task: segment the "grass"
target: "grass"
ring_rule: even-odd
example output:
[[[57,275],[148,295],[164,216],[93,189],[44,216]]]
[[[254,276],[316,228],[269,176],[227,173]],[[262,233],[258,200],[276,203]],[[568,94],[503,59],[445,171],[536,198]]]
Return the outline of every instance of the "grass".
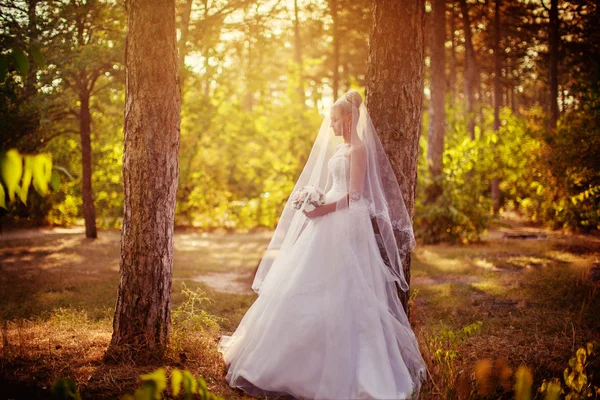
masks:
[[[412,271],[412,287],[417,293],[412,303],[411,319],[433,377],[422,391],[422,398],[459,398],[461,393],[476,397],[475,367],[481,359],[490,359],[493,365],[501,364],[513,372],[523,363],[533,370],[535,388],[544,379],[560,376],[575,348],[591,340],[600,341],[600,308],[598,284],[587,279],[586,274],[600,259],[600,239],[588,236],[550,234],[547,240],[502,240],[497,237],[478,244],[459,246],[418,246],[414,253]],[[0,317],[3,327],[3,343],[0,349],[0,391],[21,394],[28,398],[43,397],[54,379],[67,376],[75,380],[85,398],[114,398],[134,391],[139,374],[153,371],[158,366],[108,365],[100,361],[111,337],[112,319],[118,284],[120,234],[116,231],[102,231],[96,241],[87,240],[80,234],[62,233],[0,240]],[[227,398],[242,398],[241,393],[228,387],[224,379],[225,369],[215,348],[220,334],[232,332],[256,297],[248,288],[255,268],[269,239],[269,234],[222,234],[187,231],[176,233],[172,295],[173,308],[182,310],[189,298],[184,289],[203,294],[200,308],[217,319],[217,328],[203,316],[185,314],[174,323],[167,368],[184,368],[204,377],[210,389]],[[442,369],[434,360],[433,339],[449,331],[458,332],[478,321],[483,322],[479,331],[451,345],[456,354]],[[489,398],[510,398],[511,386],[500,386]],[[226,288],[231,287],[240,293],[229,293],[214,289],[208,282]]]

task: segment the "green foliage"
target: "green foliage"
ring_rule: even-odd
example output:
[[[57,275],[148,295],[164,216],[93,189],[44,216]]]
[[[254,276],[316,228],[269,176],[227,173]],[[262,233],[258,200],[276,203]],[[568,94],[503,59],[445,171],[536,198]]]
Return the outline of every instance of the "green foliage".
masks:
[[[590,343],[584,348],[579,348],[574,356],[569,361],[568,366],[565,370],[563,376],[565,385],[567,389],[566,400],[578,400],[600,395],[600,388],[591,383],[591,374],[588,368],[590,356],[594,355],[598,348],[597,344]]]
[[[426,135],[421,135],[418,180],[418,189],[415,207],[415,227],[417,235],[426,243],[435,243],[442,241],[467,243],[477,241],[486,228],[490,219],[491,203],[488,192],[489,184],[493,171],[493,155],[489,148],[496,137],[477,129],[475,139],[470,138],[467,128],[467,122],[458,111],[459,105],[455,110],[447,109],[448,126],[443,157],[443,174],[434,181],[428,170],[426,148],[427,150]],[[441,190],[441,194],[431,203],[428,198],[428,189],[436,184]],[[422,131],[428,131],[426,125]]]
[[[15,149],[11,149],[0,156],[0,176],[2,179],[0,183],[4,183],[5,189],[0,190],[0,207],[7,209],[5,196],[8,196],[9,202],[14,202],[16,194],[24,205],[26,204],[30,185],[32,184],[37,193],[43,196],[48,192],[52,177],[52,158],[50,154],[22,155]]]
[[[224,319],[208,313],[203,305],[213,301],[206,296],[202,289],[198,288],[194,291],[188,289],[185,283],[181,283],[182,293],[185,299],[182,303],[171,312],[172,330],[169,340],[169,350],[174,357],[187,350],[188,347],[195,347],[197,350],[201,348],[206,348],[207,344],[212,342],[212,338],[218,336],[220,329],[219,323]]]
[[[591,94],[583,107],[565,113],[555,133],[547,131],[544,111],[536,106],[524,111],[522,116],[515,115],[507,108],[501,110],[501,127],[496,133],[493,129],[493,114],[491,109],[483,109],[481,124],[476,128],[474,139],[468,133],[460,103],[447,110],[447,127],[443,157],[443,174],[434,181],[428,172],[426,135],[421,136],[415,225],[418,236],[427,244],[441,241],[466,243],[478,240],[480,235],[492,222],[490,185],[494,178],[499,179],[500,185],[502,209],[518,211],[532,220],[542,222],[554,228],[571,228],[598,229],[600,225],[600,116],[600,95]],[[437,186],[442,193],[433,201],[428,198],[429,190]]]
[[[554,378],[548,381],[544,380],[539,390],[540,393],[545,394],[545,400],[559,400],[561,394],[564,394],[564,390],[563,392],[560,381],[558,378]]]
[[[195,378],[191,372],[187,370],[182,371],[175,369],[171,371],[171,386],[172,394],[176,399],[181,393],[185,399],[199,398],[203,400],[221,400],[222,398],[209,391],[205,381],[202,377]],[[151,373],[140,376],[142,383],[133,395],[126,395],[121,398],[123,400],[158,400],[162,398],[168,386],[167,374],[164,368],[161,368]],[[183,385],[183,391],[180,390]]]
[[[592,356],[596,357],[599,345],[591,342],[584,347],[580,347],[572,358],[569,359],[568,365],[563,374],[563,386],[559,378],[554,378],[548,381],[545,379],[539,389],[540,393],[545,395],[545,399],[550,400],[558,399],[560,395],[564,395],[564,399],[569,400],[580,400],[592,398],[598,398],[600,395],[600,388],[592,383],[593,372],[590,369],[591,360]]]
[[[171,316],[174,327],[189,332],[197,332],[202,331],[210,333],[219,333],[219,324],[220,318],[214,316],[209,313],[203,308],[203,304],[213,300],[207,297],[202,289],[198,288],[194,291],[188,289],[185,283],[180,284],[182,288],[181,292],[185,299],[179,306],[172,311]]]
[[[287,199],[308,155],[321,118],[316,111],[308,112],[302,107],[287,101],[282,104],[274,104],[258,101],[250,109],[234,102],[227,102],[219,91],[209,101],[200,97],[200,101],[184,104],[182,115],[182,130],[180,158],[181,173],[176,219],[177,223],[208,228],[223,227],[235,229],[247,229],[256,226],[274,227],[281,210]],[[200,96],[192,87],[186,96]]]
[[[75,382],[70,379],[66,378],[60,378],[55,381],[52,386],[52,390],[53,398],[57,400],[81,400],[81,397],[77,388]]]
[[[460,345],[472,336],[481,332],[482,320],[468,325],[457,331],[446,329],[442,329],[437,333],[427,334],[424,338],[425,349],[431,358],[431,372],[436,378],[436,384],[445,390],[444,398],[450,398],[455,395],[457,389],[455,385],[459,376],[456,360],[460,355],[458,349]]]
[[[198,398],[202,400],[222,400],[222,398],[209,390],[205,381],[202,377],[195,378],[190,371],[186,370],[181,371],[174,368],[171,372],[171,391],[174,398],[182,397],[186,399]],[[160,368],[150,373],[140,375],[141,384],[135,391],[133,395],[128,394],[121,397],[121,400],[161,400],[166,393],[168,386],[168,380],[165,368]],[[81,400],[81,397],[74,381],[67,378],[60,378],[53,383],[52,390],[53,398],[57,400]]]
[[[600,229],[600,92],[587,95],[581,108],[566,113],[561,119],[557,131],[553,133],[542,131],[541,135],[544,141],[544,150],[541,156],[541,163],[546,169],[545,179],[547,191],[546,197],[539,203],[538,208],[543,220],[553,227],[590,229]]]
[[[13,46],[7,54],[0,54],[0,84],[4,83],[7,77],[7,75],[10,66],[13,66],[21,77],[27,76],[30,66],[27,54],[21,49]],[[42,60],[41,54],[39,48],[36,46],[31,46],[29,51],[36,63],[41,64]]]
[[[515,400],[531,400],[531,389],[533,382],[533,377],[531,372],[529,368],[523,365],[520,365],[515,374],[515,385],[514,389],[515,393]]]

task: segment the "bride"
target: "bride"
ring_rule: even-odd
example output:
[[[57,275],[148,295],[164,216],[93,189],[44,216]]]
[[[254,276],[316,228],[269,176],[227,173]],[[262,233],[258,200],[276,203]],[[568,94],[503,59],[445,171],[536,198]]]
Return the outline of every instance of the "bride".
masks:
[[[403,290],[409,290],[402,269],[403,258],[415,245],[411,221],[403,201],[400,188],[359,93],[351,90],[332,105],[330,116],[325,118],[305,167],[284,209],[272,239],[256,273],[252,287],[259,295],[231,336],[222,336],[218,346],[228,368],[226,379],[229,384],[253,396],[277,396],[308,399],[417,399],[425,373],[425,366],[416,339],[397,294],[397,285]]]

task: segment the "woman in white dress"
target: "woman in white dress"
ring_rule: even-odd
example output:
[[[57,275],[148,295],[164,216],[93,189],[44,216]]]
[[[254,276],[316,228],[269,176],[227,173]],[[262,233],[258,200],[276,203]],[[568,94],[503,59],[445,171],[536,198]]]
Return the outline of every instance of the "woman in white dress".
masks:
[[[351,90],[333,105],[330,116],[325,118],[305,167],[286,205],[267,251],[257,271],[252,287],[259,295],[232,335],[220,338],[219,349],[228,367],[226,379],[230,385],[241,389],[250,395],[311,399],[417,399],[425,373],[425,365],[418,349],[418,344],[398,297],[397,287],[408,291],[402,268],[403,258],[415,245],[411,221],[403,201],[400,188],[359,94]],[[315,208],[316,191],[318,187],[325,195]],[[314,195],[305,197],[300,194],[303,188]]]

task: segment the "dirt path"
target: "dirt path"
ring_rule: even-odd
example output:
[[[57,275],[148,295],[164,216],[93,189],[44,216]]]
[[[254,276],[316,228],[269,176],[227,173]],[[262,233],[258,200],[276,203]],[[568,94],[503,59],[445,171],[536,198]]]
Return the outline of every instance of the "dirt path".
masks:
[[[253,293],[251,285],[255,268],[270,238],[270,232],[255,234],[220,234],[197,232],[175,232],[175,271],[174,280],[185,280],[204,283],[216,291],[223,293],[244,295]],[[11,242],[4,245],[9,247],[22,241],[26,242],[39,238],[49,239],[58,238],[82,239],[77,241],[80,246],[93,247],[102,244],[114,256],[112,270],[118,270],[118,255],[120,234],[118,230],[100,231],[97,241],[89,241],[84,238],[84,227],[73,228],[43,228],[6,231],[0,235],[0,242]],[[486,243],[508,248],[517,247],[536,247],[549,240],[564,237],[559,233],[546,231],[542,228],[530,226],[512,218],[504,220],[502,225],[488,232],[483,238]],[[444,268],[451,269],[455,273],[457,265],[465,261],[465,258],[446,260],[448,265],[432,275],[428,269],[426,275],[419,275],[420,266],[418,259],[413,268],[415,273],[411,280],[415,286],[435,286],[443,283],[466,284],[477,284],[481,278],[473,275],[457,276],[448,276]],[[418,246],[415,250],[417,257],[422,259],[425,263],[435,264],[440,262],[439,258],[435,260],[427,260],[426,251],[421,255],[422,249],[427,247]],[[488,261],[484,258],[476,260],[484,269]],[[528,238],[509,239],[510,236],[525,234]],[[600,238],[584,238],[595,241],[600,249]],[[516,271],[521,268],[512,268]]]
[[[83,235],[85,232],[85,228],[81,227],[65,228],[55,227],[53,228],[46,228],[24,229],[9,230],[4,232],[0,233],[0,241],[14,240],[23,239],[30,239],[47,236],[58,235]]]

